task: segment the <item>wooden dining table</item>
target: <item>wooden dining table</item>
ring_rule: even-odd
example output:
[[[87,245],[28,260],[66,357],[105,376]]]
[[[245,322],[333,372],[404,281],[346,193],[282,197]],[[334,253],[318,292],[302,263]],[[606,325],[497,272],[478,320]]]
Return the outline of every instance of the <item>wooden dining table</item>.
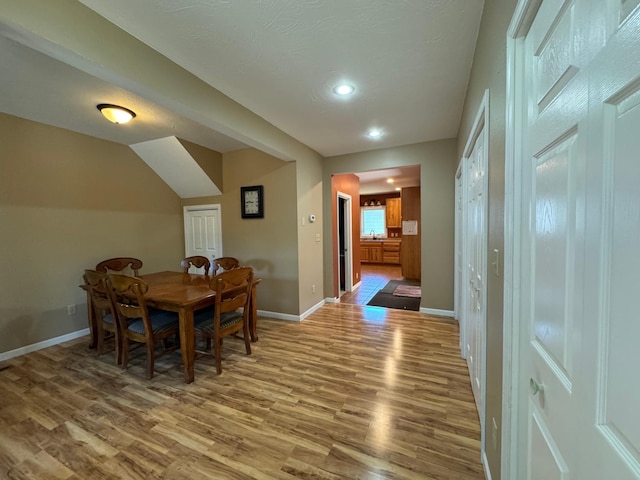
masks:
[[[194,323],[194,311],[213,305],[215,301],[215,293],[209,286],[212,277],[197,274],[169,271],[163,271],[139,276],[148,284],[149,289],[145,297],[148,305],[160,309],[177,312],[179,316],[181,350],[184,369],[185,383],[192,383],[194,379],[195,344]],[[256,342],[258,338],[257,331],[257,301],[256,288],[262,279],[254,279],[251,294],[249,317],[249,327],[251,341]],[[87,294],[88,320],[90,331],[90,341],[89,348],[95,349],[97,344],[97,320],[91,304],[91,296]],[[81,284],[81,288],[87,289]]]
[[[179,316],[181,350],[183,363],[185,383],[192,383],[194,379],[195,345],[194,322],[194,311],[213,305],[215,301],[215,293],[209,286],[212,277],[197,274],[169,271],[164,271],[139,276],[148,284],[149,289],[145,295],[145,299],[148,305],[159,309],[177,312]],[[252,287],[249,320],[250,337],[253,342],[258,341],[257,326],[256,288],[261,279],[255,279]]]

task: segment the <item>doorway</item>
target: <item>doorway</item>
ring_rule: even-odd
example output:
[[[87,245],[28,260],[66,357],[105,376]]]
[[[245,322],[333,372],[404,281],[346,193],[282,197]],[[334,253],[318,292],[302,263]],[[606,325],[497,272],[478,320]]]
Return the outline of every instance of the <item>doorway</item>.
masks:
[[[211,204],[207,205],[201,205],[187,206],[183,208],[184,222],[185,246],[185,257],[197,255],[206,257],[210,260],[223,256],[222,247],[221,218],[221,206],[218,204]]]
[[[351,270],[352,260],[352,254],[350,246],[352,245],[352,224],[351,217],[352,199],[350,195],[340,192],[337,193],[338,215],[338,223],[337,227],[338,235],[338,268],[339,298],[346,292],[351,292],[353,288],[352,269]]]

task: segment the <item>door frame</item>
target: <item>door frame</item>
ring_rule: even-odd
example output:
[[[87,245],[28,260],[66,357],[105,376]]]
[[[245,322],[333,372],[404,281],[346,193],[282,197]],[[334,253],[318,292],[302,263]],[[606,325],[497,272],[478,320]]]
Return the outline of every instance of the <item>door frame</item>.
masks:
[[[466,176],[464,173],[466,166],[465,157],[460,160],[455,177],[455,234],[454,283],[454,318],[458,321],[459,327],[459,345],[462,359],[466,359],[466,355],[464,345],[466,345],[466,318],[465,314],[466,302],[466,298],[464,295],[464,287],[468,281],[465,268],[466,249],[464,247],[466,241],[465,228],[465,201],[466,197],[465,188],[465,182]],[[462,208],[460,212],[457,203],[459,195],[462,195]],[[458,258],[458,253],[461,249],[460,261]]]
[[[343,192],[337,191],[336,196],[337,212],[335,229],[338,249],[337,253],[338,283],[338,298],[340,298],[340,250],[339,252],[340,244],[340,224],[340,199],[344,200],[343,209],[344,227],[343,231],[345,236],[344,241],[346,246],[345,259],[345,292],[349,292],[353,291],[353,269],[352,214],[352,196]]]
[[[221,225],[221,204],[204,204],[200,205],[191,205],[183,207],[183,220],[184,246],[185,256],[188,256],[187,247],[188,242],[187,233],[188,228],[187,221],[187,213],[194,211],[217,211],[218,213],[217,217],[218,219],[218,231],[222,232]],[[220,233],[219,243],[219,247],[220,253],[219,257],[223,257],[223,246],[222,233]]]
[[[516,478],[518,467],[518,441],[522,434],[518,429],[518,420],[525,405],[519,405],[518,388],[521,381],[518,377],[520,365],[520,341],[521,329],[518,321],[520,308],[521,270],[520,257],[523,222],[522,209],[522,196],[523,186],[521,157],[523,147],[521,133],[522,121],[526,106],[523,87],[524,63],[524,39],[543,0],[519,0],[507,31],[506,113],[505,144],[505,184],[504,229],[505,233],[504,250],[503,350],[502,422],[501,471],[504,478]]]

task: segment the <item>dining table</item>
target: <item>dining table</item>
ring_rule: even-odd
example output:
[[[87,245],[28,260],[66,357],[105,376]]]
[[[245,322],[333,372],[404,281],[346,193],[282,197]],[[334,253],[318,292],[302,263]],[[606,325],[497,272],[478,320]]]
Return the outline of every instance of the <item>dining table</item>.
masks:
[[[177,312],[179,317],[181,352],[183,362],[185,383],[192,383],[194,379],[195,345],[194,322],[194,312],[215,304],[215,293],[210,287],[212,276],[171,271],[163,271],[139,276],[150,286],[144,297],[148,305],[159,309]],[[256,288],[261,280],[254,278],[251,291],[249,322],[250,339],[254,342],[258,341],[257,326],[257,299]],[[95,349],[97,344],[97,321],[91,302],[90,296],[87,292],[88,321],[90,329],[90,339],[89,348]],[[86,290],[85,285],[79,286]]]
[[[194,312],[215,304],[215,292],[210,287],[210,282],[213,277],[205,275],[170,271],[162,271],[139,276],[147,283],[149,288],[144,297],[149,307],[170,311],[177,312],[179,316],[180,341],[185,383],[192,383],[194,379],[195,345],[194,320]],[[256,288],[261,279],[254,279],[251,291],[249,318],[250,339],[254,342],[258,340],[257,326]]]

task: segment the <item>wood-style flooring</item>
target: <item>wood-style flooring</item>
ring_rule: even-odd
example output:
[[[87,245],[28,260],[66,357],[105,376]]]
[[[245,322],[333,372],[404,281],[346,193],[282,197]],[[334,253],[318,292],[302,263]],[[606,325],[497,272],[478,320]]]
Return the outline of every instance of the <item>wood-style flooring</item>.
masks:
[[[480,461],[479,424],[466,365],[459,355],[457,324],[449,319],[432,317],[420,313],[345,304],[327,304],[300,323],[259,319],[259,342],[252,344],[253,354],[247,357],[241,339],[225,340],[222,375],[216,376],[213,358],[197,358],[194,384],[184,385],[179,351],[159,358],[153,380],[147,380],[144,371],[144,350],[137,350],[126,373],[114,365],[113,351],[98,357],[87,348],[88,338],[82,338],[0,363],[0,479],[317,479],[485,479]]]

